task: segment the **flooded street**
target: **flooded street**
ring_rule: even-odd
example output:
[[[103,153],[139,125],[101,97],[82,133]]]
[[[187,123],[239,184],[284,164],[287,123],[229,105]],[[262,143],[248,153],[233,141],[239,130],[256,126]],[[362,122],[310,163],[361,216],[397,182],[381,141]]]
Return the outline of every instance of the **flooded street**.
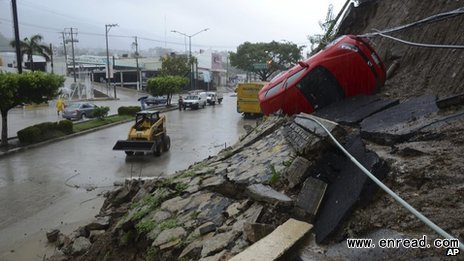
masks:
[[[165,113],[167,120],[167,132],[171,139],[171,150],[157,158],[152,155],[126,157],[124,152],[111,150],[117,139],[125,139],[132,122],[105,129],[8,156],[0,159],[0,210],[0,259],[12,260],[19,257],[23,245],[30,250],[32,240],[37,248],[46,244],[45,231],[57,227],[70,230],[77,228],[77,224],[84,223],[98,212],[103,200],[99,193],[113,189],[113,183],[132,177],[149,177],[169,175],[209,156],[214,155],[226,146],[233,145],[244,132],[244,124],[255,125],[255,120],[244,120],[236,111],[236,98],[226,94],[222,105],[208,106],[204,109],[181,111],[176,110]]]

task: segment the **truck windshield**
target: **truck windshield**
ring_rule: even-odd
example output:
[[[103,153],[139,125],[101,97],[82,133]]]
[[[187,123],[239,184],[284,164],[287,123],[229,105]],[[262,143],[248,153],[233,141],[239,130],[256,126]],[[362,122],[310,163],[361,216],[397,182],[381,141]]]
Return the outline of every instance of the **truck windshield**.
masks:
[[[188,96],[187,95],[186,100],[195,100],[199,98],[196,96]]]

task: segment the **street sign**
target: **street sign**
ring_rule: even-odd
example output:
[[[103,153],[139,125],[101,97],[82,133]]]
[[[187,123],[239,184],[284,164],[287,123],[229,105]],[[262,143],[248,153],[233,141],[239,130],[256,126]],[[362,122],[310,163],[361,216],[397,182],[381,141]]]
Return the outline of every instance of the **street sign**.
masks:
[[[254,63],[253,65],[254,69],[260,70],[258,69],[268,69],[268,64],[266,63]]]

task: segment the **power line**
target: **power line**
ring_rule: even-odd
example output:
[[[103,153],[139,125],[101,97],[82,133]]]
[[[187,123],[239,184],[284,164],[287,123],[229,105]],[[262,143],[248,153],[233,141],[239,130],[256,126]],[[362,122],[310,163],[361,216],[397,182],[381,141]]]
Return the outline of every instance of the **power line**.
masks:
[[[434,44],[420,43],[408,41],[398,38],[388,35],[381,33],[377,30],[378,31],[378,35],[383,37],[391,39],[405,44],[418,47],[435,48],[454,49],[464,49],[464,46],[462,45],[446,45]]]
[[[447,12],[445,12],[434,15],[428,17],[408,24],[402,25],[395,27],[372,33],[368,33],[361,35],[357,35],[360,37],[374,37],[378,35],[388,33],[401,31],[409,28],[418,26],[434,22],[436,22],[464,14],[464,7],[463,7]]]
[[[55,28],[51,27],[42,26],[34,24],[25,23],[21,22],[20,25],[30,27],[42,29],[47,31],[52,32],[59,34],[61,34],[62,29]],[[164,44],[164,43],[181,46],[184,46],[184,43],[155,39],[147,37],[138,37],[138,39],[153,42]],[[198,47],[209,48],[209,47],[213,48],[228,49],[232,48],[236,48],[236,46],[224,46],[216,45],[196,44],[192,44],[192,46]],[[105,37],[105,34],[101,33],[97,33],[81,31],[80,30],[79,34],[84,35],[94,36]],[[133,39],[133,36],[126,35],[122,35],[112,34],[107,36],[109,37],[116,38],[122,38]],[[9,23],[12,24],[12,21],[8,19],[0,18],[1,21],[4,21]]]

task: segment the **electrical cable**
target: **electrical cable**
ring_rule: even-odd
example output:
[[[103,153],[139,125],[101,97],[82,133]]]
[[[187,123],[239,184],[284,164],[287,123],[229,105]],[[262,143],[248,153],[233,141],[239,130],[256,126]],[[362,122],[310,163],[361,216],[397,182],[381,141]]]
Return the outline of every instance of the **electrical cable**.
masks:
[[[432,48],[436,48],[455,49],[464,49],[464,45],[444,45],[434,44],[420,43],[407,41],[405,40],[381,33],[379,30],[374,29],[375,31],[379,31],[377,35],[397,41],[408,45],[420,47]]]
[[[457,239],[449,234],[426,217],[409,204],[389,188],[378,179],[371,173],[360,163],[342,146],[324,125],[314,118],[307,118],[320,126],[328,135],[334,143],[353,163],[381,188],[391,196],[399,203],[409,211],[437,233],[443,237],[449,239]],[[464,244],[459,241],[459,248],[464,251]]]
[[[464,14],[464,7],[462,7],[451,11],[438,14],[419,20],[415,22],[395,27],[388,29],[383,30],[379,32],[372,33],[368,33],[361,35],[357,35],[360,37],[374,37],[378,35],[387,33],[396,32],[417,26],[434,22],[437,22],[446,19],[458,16]]]

